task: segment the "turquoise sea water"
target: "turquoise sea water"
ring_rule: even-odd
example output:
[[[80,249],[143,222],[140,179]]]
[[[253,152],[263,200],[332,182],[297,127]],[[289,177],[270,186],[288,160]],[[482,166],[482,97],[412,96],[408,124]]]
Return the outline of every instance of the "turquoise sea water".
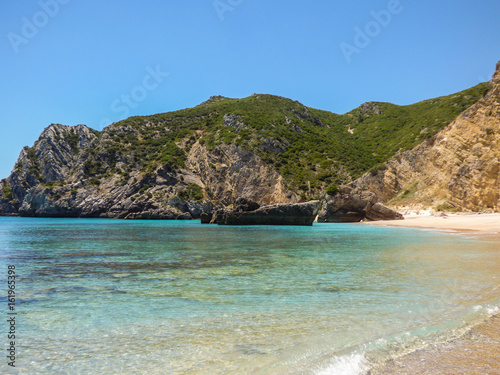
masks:
[[[42,374],[363,374],[379,360],[458,334],[473,322],[497,311],[500,304],[500,254],[497,243],[454,235],[414,229],[372,227],[361,224],[315,224],[311,227],[227,227],[202,225],[197,221],[129,221],[98,219],[58,219],[0,218],[0,284],[3,289],[0,316],[7,321],[7,265],[16,266],[16,371],[9,367],[5,355],[0,364],[0,373]],[[0,343],[6,351],[8,343],[6,329],[0,336]]]

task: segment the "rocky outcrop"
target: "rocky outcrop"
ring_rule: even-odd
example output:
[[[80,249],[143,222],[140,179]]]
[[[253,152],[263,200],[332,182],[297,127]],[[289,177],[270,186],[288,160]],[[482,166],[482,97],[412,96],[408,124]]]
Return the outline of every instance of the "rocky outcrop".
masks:
[[[227,114],[223,116],[224,126],[233,128],[236,132],[238,132],[245,129],[249,129],[248,128],[242,121],[239,120],[243,117],[240,115],[235,115]]]
[[[256,202],[255,202],[243,197],[239,197],[241,198],[237,198],[234,204],[233,210],[237,212],[243,212],[254,211],[260,208],[260,205]]]
[[[368,102],[361,104],[361,106],[359,108],[360,112],[365,113],[372,113],[376,115],[382,114],[382,112],[379,107],[377,103],[373,102]]]
[[[52,183],[65,180],[71,177],[76,181],[82,173],[82,165],[86,155],[98,142],[97,132],[83,125],[73,127],[56,124],[52,124],[42,132],[34,147],[24,147],[10,176],[0,182],[1,191],[9,190],[11,194],[3,194],[0,200],[0,213],[28,214],[35,213],[46,216],[74,216],[74,209],[58,205],[53,197],[60,197],[52,189]]]
[[[321,206],[321,201],[311,201],[311,202],[292,204],[279,204],[262,206],[252,211],[234,210],[221,210],[215,213],[212,222],[221,225],[290,225],[311,226]]]
[[[500,211],[500,61],[491,81],[492,88],[485,96],[464,112],[444,129],[412,150],[398,154],[378,170],[367,173],[355,183],[357,187],[373,191],[386,203],[397,196],[403,203],[419,203],[459,210],[479,211],[484,210]]]
[[[173,169],[162,165],[153,170],[145,171],[133,162],[133,156],[118,158],[110,154],[107,142],[117,134],[133,132],[133,126],[116,126],[111,129],[104,129],[102,135],[83,125],[74,127],[53,124],[45,129],[33,147],[24,147],[12,175],[0,182],[0,214],[7,215],[61,217],[94,217],[136,219],[187,219],[200,218],[202,214],[212,212],[215,208],[228,206],[238,197],[244,196],[258,204],[283,203],[298,200],[297,196],[287,189],[284,179],[270,166],[252,152],[237,146],[221,144],[210,150],[197,141],[189,148],[185,167]],[[237,117],[226,116],[229,126],[241,125]],[[198,195],[193,199],[191,190],[198,189]]]
[[[378,202],[377,196],[373,193],[368,191],[347,187],[342,187],[335,195],[331,196],[327,195],[325,203],[318,217],[318,222],[358,222],[364,220],[396,220],[403,219],[403,216],[397,212],[384,206]]]
[[[371,208],[366,214],[366,219],[370,221],[395,220],[403,220],[404,218],[402,214],[387,207],[382,204],[377,202]]]
[[[199,177],[200,183],[210,191],[212,199],[228,207],[239,197],[244,197],[259,204],[298,202],[299,198],[287,188],[284,178],[274,169],[253,152],[234,145],[219,145],[210,151],[205,146],[197,142],[192,147],[189,153],[187,162],[194,174]]]

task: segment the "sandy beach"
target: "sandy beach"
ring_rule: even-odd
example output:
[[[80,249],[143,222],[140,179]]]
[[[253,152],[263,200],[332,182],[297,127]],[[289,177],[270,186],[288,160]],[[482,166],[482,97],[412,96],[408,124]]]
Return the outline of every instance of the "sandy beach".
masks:
[[[393,220],[387,221],[365,222],[369,225],[403,227],[422,228],[446,231],[464,232],[464,234],[476,234],[492,236],[496,236],[500,239],[500,213],[486,214],[441,214],[433,215],[425,213],[420,215],[416,214],[405,215],[405,220]]]
[[[387,362],[381,367],[371,370],[369,375],[408,374],[414,375],[425,374],[454,374],[458,372],[462,374],[500,374],[500,316],[497,312],[492,318],[479,323],[463,336],[445,343],[431,345],[425,349],[417,351]],[[491,241],[498,241],[499,245],[498,249],[500,257],[500,214],[459,214],[431,215],[427,213],[420,215],[414,213],[404,217],[406,220],[369,222],[368,225],[402,227],[422,228],[445,231],[452,231],[459,234],[472,235]]]

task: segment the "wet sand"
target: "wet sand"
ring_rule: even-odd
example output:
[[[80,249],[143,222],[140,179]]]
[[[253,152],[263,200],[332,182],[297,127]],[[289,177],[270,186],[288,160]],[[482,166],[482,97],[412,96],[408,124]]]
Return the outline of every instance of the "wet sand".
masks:
[[[478,324],[461,337],[444,343],[432,344],[428,347],[386,362],[380,367],[370,370],[369,375],[387,375],[391,374],[406,375],[476,374],[500,374],[500,313]],[[393,221],[370,222],[369,225],[423,228],[438,230],[453,231],[467,235],[478,236],[487,240],[498,241],[499,245],[498,249],[500,257],[500,214],[474,214],[470,215],[448,214],[447,216],[415,215],[405,217],[405,220]]]
[[[370,370],[369,375],[438,375],[447,374],[487,375],[500,374],[500,315],[496,315],[490,319],[478,324],[463,336],[445,343],[435,344],[428,347],[389,361],[385,363],[381,367]]]

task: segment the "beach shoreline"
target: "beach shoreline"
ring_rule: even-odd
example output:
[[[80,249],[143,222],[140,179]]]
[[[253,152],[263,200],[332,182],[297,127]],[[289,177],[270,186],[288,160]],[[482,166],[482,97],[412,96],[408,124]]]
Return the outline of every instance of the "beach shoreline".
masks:
[[[405,374],[417,375],[422,374],[452,374],[458,371],[462,374],[500,374],[500,315],[497,310],[494,315],[472,326],[469,331],[459,338],[452,339],[446,343],[432,344],[428,347],[402,356],[396,359],[389,359],[380,366],[371,369],[367,374],[372,375]],[[469,236],[490,241],[500,242],[500,213],[484,214],[459,214],[451,213],[434,215],[428,212],[421,214],[411,213],[405,216],[405,220],[366,222],[367,225],[426,229],[452,233]]]
[[[384,362],[372,367],[366,375],[424,375],[465,374],[475,375],[482,374],[500,374],[500,316],[499,312],[471,326],[463,335],[443,342],[431,343],[426,347],[398,357],[388,359]]]
[[[500,213],[474,214],[440,213],[436,214],[425,212],[422,214],[411,213],[404,216],[404,220],[398,220],[378,221],[364,222],[364,224],[376,226],[402,227],[411,228],[428,229],[449,232],[451,231],[468,235],[474,235],[487,236],[500,241]]]

